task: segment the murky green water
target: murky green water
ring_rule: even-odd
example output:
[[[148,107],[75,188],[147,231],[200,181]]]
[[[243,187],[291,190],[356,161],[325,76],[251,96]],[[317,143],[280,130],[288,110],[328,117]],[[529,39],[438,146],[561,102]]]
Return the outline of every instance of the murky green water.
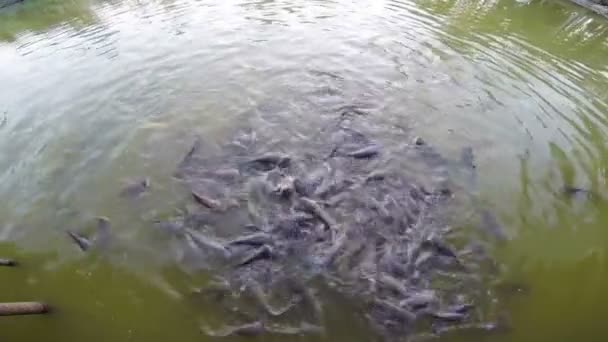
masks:
[[[0,255],[20,259],[22,268],[0,270],[0,301],[46,300],[59,309],[50,317],[0,318],[0,341],[200,341],[199,323],[215,315],[183,295],[205,279],[180,272],[149,227],[150,220],[174,208],[186,196],[172,181],[173,170],[197,133],[218,144],[252,107],[331,93],[356,103],[362,101],[374,111],[401,121],[451,156],[461,145],[475,146],[481,181],[480,194],[504,221],[511,239],[496,250],[505,268],[505,282],[521,284],[525,291],[501,294],[513,329],[504,334],[447,336],[445,341],[605,341],[608,337],[608,259],[608,203],[600,197],[584,200],[566,199],[560,191],[564,183],[589,188],[607,197],[606,172],[608,165],[608,21],[570,4],[557,1],[408,1],[404,0],[150,1],[28,0],[23,4],[0,11],[0,199]],[[65,237],[65,229],[86,226],[96,214],[109,217],[124,248],[83,257]],[[324,340],[359,341],[369,340],[339,305],[328,303],[334,319]],[[116,197],[125,181],[144,175],[151,177],[154,191],[140,201],[132,202]],[[299,113],[298,118],[314,118],[314,113]]]

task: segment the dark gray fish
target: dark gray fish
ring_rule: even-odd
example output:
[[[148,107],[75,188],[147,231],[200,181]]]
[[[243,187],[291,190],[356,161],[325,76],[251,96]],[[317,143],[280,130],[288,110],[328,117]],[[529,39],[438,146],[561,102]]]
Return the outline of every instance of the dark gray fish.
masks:
[[[446,311],[437,311],[439,312],[434,312],[430,313],[430,316],[435,319],[443,321],[452,322],[460,322],[466,319],[467,315],[463,313]]]
[[[316,293],[309,287],[305,286],[301,286],[301,290],[300,292],[303,298],[304,303],[312,307],[315,320],[318,322],[322,322],[324,317],[322,304]]]
[[[194,142],[192,146],[188,152],[184,157],[181,162],[180,165],[185,165],[190,162],[196,153],[200,150],[202,143],[201,137],[197,137]]]
[[[213,175],[213,176],[226,181],[233,181],[237,180],[240,176],[240,172],[237,169],[233,168],[226,168],[222,169],[216,170],[210,173]]]
[[[366,184],[368,182],[382,181],[386,179],[387,175],[386,171],[380,170],[375,170],[368,174],[368,175],[365,180]]]
[[[335,221],[319,204],[312,200],[308,198],[300,198],[300,202],[303,209],[310,213],[314,215],[319,219],[326,225],[328,229],[332,230],[338,225]]]
[[[0,9],[6,7],[19,3],[23,2],[25,0],[0,0]]]
[[[258,281],[250,280],[249,285],[248,283],[247,288],[255,299],[262,307],[264,309],[265,313],[275,317],[281,316],[283,315],[294,307],[296,303],[292,301],[283,307],[281,308],[274,308],[270,303],[267,296]]]
[[[10,267],[17,266],[17,262],[15,260],[9,259],[0,258],[0,266],[5,266]]]
[[[211,281],[205,286],[201,288],[197,288],[192,290],[192,294],[198,296],[202,296],[213,300],[219,302],[225,299],[230,296],[232,290],[228,281],[224,279],[220,278],[216,278]]]
[[[211,198],[205,195],[198,191],[194,190],[191,193],[196,202],[208,208],[213,210],[217,210],[221,208],[221,203],[217,200]]]
[[[69,236],[77,245],[80,249],[81,251],[85,251],[85,252],[89,250],[92,244],[90,240],[89,239],[74,232],[70,231],[67,232]]]
[[[436,239],[426,239],[428,240],[424,240],[421,244],[421,247],[424,248],[432,250],[439,255],[449,257],[456,259],[458,258],[456,254],[451,248],[441,241],[440,241]]]
[[[498,323],[490,322],[488,323],[484,323],[462,324],[439,327],[436,331],[436,334],[441,335],[447,334],[454,333],[479,336],[477,337],[485,337],[489,333],[504,333],[509,330]]]
[[[338,195],[346,190],[354,184],[353,180],[347,179],[338,178],[330,182],[325,182],[317,189],[316,194],[321,198],[325,199],[334,196]]]
[[[475,160],[474,153],[472,147],[464,147],[461,153],[461,161],[463,165],[469,168],[474,169],[477,167]]]
[[[395,278],[387,274],[382,274],[378,277],[378,282],[379,280],[380,284],[391,290],[400,294],[404,296],[408,296],[411,294],[410,293],[402,282]]]
[[[465,314],[471,310],[475,307],[473,304],[469,303],[466,303],[462,304],[458,304],[450,306],[445,311],[449,312],[461,314]]]
[[[285,198],[289,198],[295,191],[294,179],[290,176],[286,177],[282,177],[276,186],[273,192],[279,196]]]
[[[590,199],[599,198],[598,194],[592,190],[583,188],[568,186],[564,186],[562,189],[562,193],[568,197],[573,199],[580,200],[586,200]]]
[[[325,331],[321,326],[305,322],[301,322],[299,326],[292,327],[286,326],[277,326],[267,327],[268,332],[277,335],[293,336],[300,335],[316,335],[321,334]]]
[[[495,215],[486,209],[480,209],[481,222],[482,226],[490,233],[496,238],[502,241],[507,239],[507,236],[503,226],[499,222]]]
[[[319,186],[323,183],[329,172],[327,164],[325,164],[314,169],[310,172],[304,175],[300,178],[296,178],[293,183],[295,191],[300,195],[308,197],[314,194]]]
[[[346,153],[347,156],[352,157],[358,159],[365,159],[372,158],[380,154],[380,150],[381,150],[380,146],[376,145],[371,145],[354,151]]]
[[[413,309],[418,309],[426,307],[430,305],[438,303],[438,299],[434,291],[428,290],[424,290],[424,291],[413,293],[406,299],[400,302],[400,306],[407,307]]]
[[[105,217],[96,217],[97,225],[95,239],[93,242],[96,248],[103,250],[107,249],[109,247],[112,238],[111,233],[111,225],[109,219]]]
[[[414,322],[416,319],[416,315],[408,310],[390,302],[387,300],[377,299],[373,299],[373,305],[383,310],[387,311],[390,315],[407,324]]]
[[[295,179],[293,183],[296,193],[303,196],[309,196],[313,194],[314,190],[313,185],[310,184],[301,179]]]
[[[151,184],[150,179],[146,177],[146,178],[137,181],[127,185],[121,190],[120,195],[122,197],[135,198],[139,197],[149,190]]]
[[[274,240],[271,235],[267,233],[263,232],[259,232],[253,234],[242,236],[228,241],[227,245],[244,245],[259,246],[270,243]]]
[[[230,252],[225,248],[223,244],[213,239],[191,229],[185,229],[185,236],[193,241],[195,245],[199,248],[203,250],[210,250],[220,254],[226,258],[230,256]]]
[[[328,248],[325,256],[321,262],[323,266],[328,266],[332,264],[341,250],[343,250],[347,240],[348,240],[346,234],[342,232],[337,234],[339,235],[332,241],[332,245]]]
[[[265,232],[265,229],[255,224],[248,224],[244,225],[244,227],[245,229],[253,232]]]
[[[419,268],[426,263],[431,260],[435,256],[435,252],[429,251],[430,250],[426,250],[419,253],[415,260],[414,265],[417,268]]]
[[[265,245],[252,251],[246,255],[238,262],[237,267],[240,267],[248,265],[257,261],[272,258],[273,254],[273,250],[269,245]]]
[[[102,217],[97,217],[97,223],[96,232],[93,238],[88,238],[78,233],[71,231],[66,231],[69,236],[77,245],[82,251],[87,251],[93,247],[100,249],[105,249],[109,246],[111,238],[111,226],[108,218]]]
[[[247,337],[258,336],[266,332],[266,329],[264,325],[260,320],[255,322],[249,323],[237,326],[228,327],[218,331],[212,331],[205,328],[201,328],[203,332],[207,335],[211,337],[230,337],[234,336]]]
[[[276,168],[286,168],[290,166],[291,161],[290,157],[278,154],[268,154],[253,159],[245,162],[244,166],[255,170],[262,171],[270,171]]]
[[[155,226],[161,231],[170,234],[178,234],[182,233],[185,227],[184,222],[181,220],[172,220],[170,221],[158,221],[154,222]]]

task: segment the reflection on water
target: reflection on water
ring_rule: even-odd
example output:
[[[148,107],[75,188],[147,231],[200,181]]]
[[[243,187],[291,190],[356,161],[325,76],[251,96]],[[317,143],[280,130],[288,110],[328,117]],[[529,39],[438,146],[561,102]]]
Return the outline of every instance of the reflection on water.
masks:
[[[45,32],[50,29],[66,24],[75,28],[88,26],[96,21],[95,15],[90,8],[91,3],[87,0],[72,0],[68,1],[54,0],[35,0],[31,1],[24,1],[7,7],[0,10],[0,41],[14,42],[19,35],[31,32]]]
[[[196,134],[218,145],[256,108],[271,112],[287,101],[291,109],[283,118],[297,117],[299,123],[314,122],[316,115],[341,111],[335,103],[349,103],[394,124],[410,127],[449,156],[457,156],[459,146],[474,146],[480,177],[480,196],[499,213],[512,239],[496,251],[506,273],[507,290],[500,292],[513,328],[508,333],[488,336],[465,333],[445,337],[449,341],[567,341],[575,338],[602,342],[608,334],[602,321],[608,302],[605,253],[608,240],[605,170],[608,165],[607,134],[608,26],[605,20],[569,3],[459,0],[279,1],[82,1],[32,0],[0,11],[0,195],[0,239],[8,241],[0,251],[24,260],[24,267],[13,271],[4,283],[1,301],[46,298],[63,308],[51,317],[1,320],[0,339],[19,340],[70,340],[165,341],[169,336],[184,341],[199,341],[198,320],[215,316],[187,300],[184,294],[204,280],[175,271],[150,228],[152,219],[168,215],[186,196],[171,178],[176,165]],[[64,236],[65,230],[86,227],[96,215],[108,215],[120,240],[138,248],[83,259]],[[145,175],[152,179],[152,193],[134,203],[116,197],[123,183]],[[347,328],[353,324],[348,317],[336,320],[326,339],[364,339]],[[568,197],[562,191],[564,185],[594,189],[596,195]]]

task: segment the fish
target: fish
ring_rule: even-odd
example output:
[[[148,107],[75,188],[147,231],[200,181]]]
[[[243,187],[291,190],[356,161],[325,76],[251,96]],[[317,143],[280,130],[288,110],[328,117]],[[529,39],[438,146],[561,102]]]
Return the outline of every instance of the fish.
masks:
[[[491,322],[485,323],[462,324],[438,327],[435,334],[441,335],[451,333],[457,333],[469,336],[473,335],[478,336],[482,338],[487,337],[487,333],[506,333],[509,329],[500,325],[499,323]]]
[[[300,178],[296,178],[293,183],[296,193],[302,196],[308,197],[314,194],[319,187],[327,177],[330,171],[328,166],[325,162],[320,166],[315,168]]]
[[[495,215],[486,209],[480,209],[480,213],[481,221],[482,226],[496,238],[501,241],[507,240],[507,236],[503,226],[499,222]]]
[[[308,198],[302,197],[304,198],[300,198],[300,202],[303,208],[310,213],[314,215],[324,223],[328,229],[333,230],[337,225],[336,221],[316,202]]]
[[[70,231],[67,232],[67,233],[71,239],[75,242],[80,249],[81,251],[85,252],[89,250],[92,244],[90,240],[87,238],[77,233]]]
[[[347,156],[352,157],[356,159],[367,159],[372,158],[380,154],[380,152],[381,148],[377,145],[370,145],[354,151],[346,153]]]
[[[458,304],[448,307],[446,311],[454,313],[463,314],[467,313],[475,307],[473,304],[469,303],[466,303],[462,304]]]
[[[385,170],[375,170],[371,172],[370,172],[367,177],[366,176],[365,183],[367,183],[377,181],[382,181],[386,179],[388,174],[387,173]]]
[[[196,202],[208,208],[213,210],[217,210],[221,208],[221,204],[219,201],[206,196],[199,192],[200,191],[193,190],[191,193]]]
[[[194,142],[192,146],[180,163],[180,165],[184,165],[191,161],[193,157],[200,149],[202,145],[202,141],[200,137],[197,137]]]
[[[213,171],[212,174],[217,177],[221,179],[228,180],[234,180],[240,177],[240,173],[237,169],[233,168],[223,168],[225,169],[221,169]]]
[[[477,166],[475,162],[475,158],[474,154],[473,149],[472,147],[466,147],[462,149],[461,154],[461,161],[463,165],[473,169],[477,168]]]
[[[429,305],[437,303],[438,299],[434,291],[429,290],[425,290],[420,292],[410,294],[408,298],[400,302],[400,306],[407,307],[414,309],[417,309],[429,306]]]
[[[304,303],[312,307],[314,317],[317,322],[323,322],[324,313],[322,304],[316,293],[311,288],[302,285],[300,292],[303,298]]]
[[[227,246],[234,245],[245,245],[258,246],[266,244],[272,242],[272,237],[269,233],[262,232],[252,234],[238,237],[227,242]]]
[[[168,221],[155,221],[154,224],[159,230],[165,233],[172,234],[170,235],[177,234],[183,232],[184,226],[184,222],[180,220],[172,220]]]
[[[267,296],[264,292],[261,286],[258,282],[254,280],[250,280],[249,285],[248,283],[247,288],[253,296],[263,308],[267,314],[276,317],[281,316],[287,312],[295,306],[295,304],[293,301],[289,303],[282,308],[277,309],[272,306],[269,302]]]
[[[17,262],[15,260],[9,259],[0,258],[0,266],[4,266],[11,267],[17,266]]]
[[[249,253],[238,262],[237,267],[245,266],[255,262],[256,261],[264,259],[268,259],[272,257],[273,253],[273,249],[268,245],[264,245]]]
[[[291,163],[291,159],[290,157],[278,154],[268,154],[255,158],[245,162],[244,166],[260,171],[270,171],[276,168],[287,168]]]
[[[564,186],[562,189],[562,193],[568,197],[571,198],[579,200],[596,199],[601,197],[594,191],[589,189],[587,189],[578,187],[570,186]]]
[[[223,244],[217,241],[202,234],[191,229],[186,229],[185,232],[186,237],[190,239],[199,248],[203,250],[210,250],[215,252],[227,258],[232,254],[225,248]]]
[[[109,219],[102,217],[97,217],[97,226],[95,235],[91,238],[86,237],[82,234],[67,230],[68,235],[79,248],[81,251],[85,252],[89,250],[94,247],[101,249],[107,248],[110,243],[111,237],[111,227]]]
[[[112,237],[111,234],[111,225],[109,219],[105,217],[96,217],[97,223],[95,238],[93,242],[96,248],[104,250],[108,248],[111,242]]]
[[[466,314],[458,312],[442,311],[439,311],[435,312],[431,312],[430,315],[432,318],[443,321],[452,322],[459,322],[465,320],[467,316]]]
[[[416,319],[416,315],[408,310],[390,302],[386,300],[378,299],[373,299],[373,305],[390,312],[394,316],[405,323],[413,323]]]
[[[264,229],[258,225],[254,224],[245,224],[243,228],[249,231],[254,232],[265,232],[265,229]]]
[[[570,186],[564,186],[562,190],[563,193],[567,195],[575,195],[580,193],[587,194],[591,191],[590,190],[582,188]]]
[[[236,326],[231,326],[223,329],[219,331],[212,331],[206,328],[201,328],[202,332],[211,337],[229,337],[236,336],[247,337],[258,336],[266,332],[266,329],[264,325],[261,321],[254,321],[256,322],[248,323]]]
[[[4,0],[0,1],[0,9],[19,3],[23,2],[25,0]]]
[[[387,274],[382,274],[378,277],[378,281],[383,285],[391,290],[400,294],[404,296],[408,296],[411,294],[410,293],[407,289],[400,281],[393,277]]]
[[[344,232],[340,232],[334,240],[333,238],[332,244],[327,250],[326,254],[321,263],[324,266],[329,266],[333,264],[338,254],[338,253],[342,251],[345,245],[347,240],[348,240],[346,235]]]
[[[225,328],[219,331],[212,331],[206,328],[200,328],[207,335],[211,337],[254,337],[269,333],[268,334],[289,336],[302,335],[319,334],[323,332],[322,327],[305,322],[300,323],[300,325],[295,327],[289,327],[274,325],[276,326],[266,326],[262,321],[255,321],[255,322],[243,324],[238,326],[233,326]]]
[[[320,325],[311,324],[307,322],[303,322],[298,325],[300,326],[292,327],[282,327],[277,326],[271,327],[267,327],[267,332],[277,335],[295,336],[296,335],[313,335],[322,334],[324,331],[323,327],[319,326]]]
[[[139,197],[149,190],[151,184],[150,179],[147,177],[127,185],[121,190],[120,195],[122,197],[135,198]]]
[[[286,177],[284,177],[279,181],[277,185],[273,191],[274,193],[283,198],[288,198],[295,192],[294,179],[290,176]]]
[[[455,252],[448,246],[444,243],[436,239],[426,239],[428,240],[424,240],[421,244],[421,247],[424,248],[432,250],[439,255],[448,257],[456,259],[458,258]]]
[[[191,294],[195,296],[202,296],[203,298],[212,299],[213,301],[220,302],[226,299],[231,293],[231,288],[229,283],[226,279],[216,278],[208,283],[205,287],[200,288],[196,288],[191,291]]]

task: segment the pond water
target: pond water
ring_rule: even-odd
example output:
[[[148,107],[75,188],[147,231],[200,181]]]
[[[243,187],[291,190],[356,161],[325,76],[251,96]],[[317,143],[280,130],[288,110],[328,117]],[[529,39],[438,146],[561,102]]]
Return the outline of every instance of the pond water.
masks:
[[[205,279],[202,275],[184,273],[172,263],[149,228],[151,220],[179,205],[185,195],[172,179],[175,167],[198,134],[219,145],[252,108],[271,107],[276,103],[290,103],[299,120],[315,120],[316,113],[299,104],[302,98],[322,100],[328,93],[408,127],[450,157],[458,154],[460,146],[474,147],[479,173],[479,195],[504,223],[509,239],[495,249],[507,284],[517,284],[517,290],[501,294],[502,308],[510,319],[510,330],[499,334],[443,336],[441,341],[605,341],[608,335],[605,319],[608,315],[608,188],[606,183],[608,159],[608,22],[584,9],[561,1],[387,0],[259,0],[155,0],[147,1],[28,0],[0,12],[0,256],[17,258],[23,265],[15,269],[0,269],[0,301],[47,300],[59,309],[48,317],[0,318],[0,339],[8,341],[199,341],[207,338],[198,330],[202,320],[220,316],[187,300],[184,293]],[[66,237],[65,230],[85,226],[97,215],[108,216],[119,239],[135,247],[105,255],[82,255]],[[370,337],[349,318],[347,306],[328,304],[335,317],[322,340],[365,341]],[[126,201],[117,196],[125,182],[141,176],[151,177],[152,191],[139,201]],[[593,189],[595,196],[568,199],[562,191],[564,185]]]

